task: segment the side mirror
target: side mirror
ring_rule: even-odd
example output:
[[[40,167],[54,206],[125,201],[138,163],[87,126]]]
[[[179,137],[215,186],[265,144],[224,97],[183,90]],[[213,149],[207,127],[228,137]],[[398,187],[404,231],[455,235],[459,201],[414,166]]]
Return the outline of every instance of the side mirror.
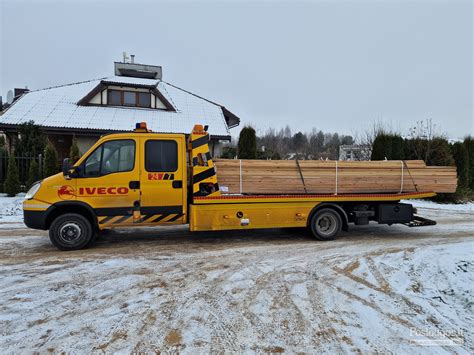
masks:
[[[63,161],[62,168],[63,175],[66,179],[70,179],[70,175],[71,173],[70,171],[72,167],[72,165],[69,158],[65,158]]]

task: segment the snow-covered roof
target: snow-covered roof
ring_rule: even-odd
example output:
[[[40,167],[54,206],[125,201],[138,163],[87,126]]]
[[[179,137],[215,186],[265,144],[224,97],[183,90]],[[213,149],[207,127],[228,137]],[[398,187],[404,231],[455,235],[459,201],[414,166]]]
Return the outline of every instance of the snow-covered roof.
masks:
[[[216,136],[226,137],[230,136],[229,128],[238,124],[238,118],[222,106],[166,82],[157,80],[120,76],[114,76],[28,92],[21,97],[0,116],[0,127],[14,126],[32,120],[38,125],[49,128],[63,128],[83,130],[106,131],[124,131],[133,130],[136,122],[147,122],[148,127],[155,132],[180,133],[190,133],[195,123],[208,125],[210,134]],[[156,87],[161,94],[173,107],[175,111],[145,108],[86,105],[78,105],[78,102],[91,92],[99,85],[104,82],[108,84],[112,83],[151,86]],[[233,116],[229,125],[229,115]]]

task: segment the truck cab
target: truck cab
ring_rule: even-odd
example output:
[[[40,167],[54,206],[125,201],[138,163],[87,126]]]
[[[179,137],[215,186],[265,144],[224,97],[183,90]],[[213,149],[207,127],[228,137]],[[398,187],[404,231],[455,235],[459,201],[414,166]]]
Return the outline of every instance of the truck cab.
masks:
[[[52,243],[60,249],[81,248],[91,243],[95,234],[102,229],[120,226],[138,226],[168,224],[182,224],[187,222],[187,176],[186,138],[184,134],[158,134],[149,132],[143,124],[138,126],[134,133],[111,134],[101,138],[91,149],[72,166],[63,166],[63,172],[49,177],[33,186],[24,202],[24,222],[29,227],[39,229],[50,229]]]

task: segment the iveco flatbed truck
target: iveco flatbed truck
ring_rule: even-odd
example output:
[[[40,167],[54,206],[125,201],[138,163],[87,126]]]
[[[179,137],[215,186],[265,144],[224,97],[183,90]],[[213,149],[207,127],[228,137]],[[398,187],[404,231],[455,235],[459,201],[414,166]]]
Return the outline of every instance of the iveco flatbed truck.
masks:
[[[76,250],[90,246],[105,228],[189,224],[190,231],[206,231],[269,228],[308,227],[317,240],[332,240],[351,223],[359,225],[375,221],[382,224],[402,223],[411,226],[431,225],[435,222],[415,215],[416,211],[410,204],[400,203],[400,199],[424,198],[434,196],[434,192],[379,194],[289,195],[224,195],[219,191],[218,176],[208,147],[209,137],[206,127],[196,124],[190,135],[153,133],[148,130],[145,123],[138,123],[135,132],[112,134],[103,137],[72,166],[67,158],[63,162],[62,172],[35,183],[27,193],[23,204],[24,222],[30,228],[48,230],[52,244],[61,250]]]

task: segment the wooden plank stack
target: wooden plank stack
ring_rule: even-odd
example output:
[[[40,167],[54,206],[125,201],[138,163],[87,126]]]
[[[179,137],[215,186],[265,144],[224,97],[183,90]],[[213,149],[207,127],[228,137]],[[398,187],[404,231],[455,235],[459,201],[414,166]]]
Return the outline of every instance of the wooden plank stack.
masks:
[[[215,159],[218,181],[223,194],[323,194],[388,193],[433,191],[439,193],[450,193],[455,192],[457,184],[456,167],[446,166],[426,166],[422,160],[396,161],[329,161],[307,160],[303,161],[287,160],[239,160]]]

